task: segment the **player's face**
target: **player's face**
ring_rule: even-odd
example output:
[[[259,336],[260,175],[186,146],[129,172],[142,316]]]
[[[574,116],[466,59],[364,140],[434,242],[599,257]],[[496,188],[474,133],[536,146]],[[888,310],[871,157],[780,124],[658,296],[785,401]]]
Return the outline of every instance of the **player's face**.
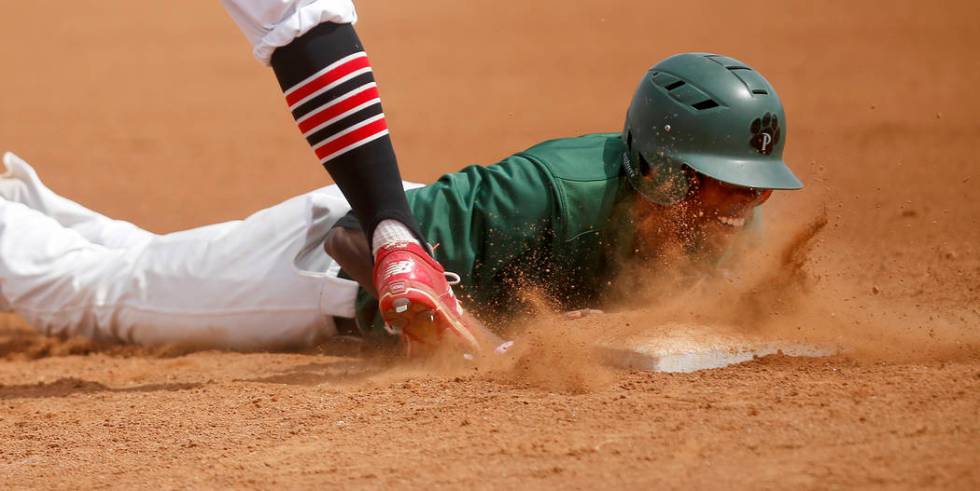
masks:
[[[725,183],[701,174],[692,173],[692,187],[687,199],[692,215],[691,219],[695,222],[702,222],[703,227],[712,224],[721,225],[723,230],[736,231],[744,226],[749,215],[755,207],[760,205],[767,201],[772,194],[772,190],[743,187]]]
[[[713,249],[725,247],[736,233],[743,229],[753,209],[767,201],[773,190],[749,188],[731,185],[692,171],[688,175],[690,182],[690,191],[684,200],[671,206],[655,205],[644,199],[637,199],[634,214],[639,250],[643,253],[645,243],[651,253],[666,243],[675,243],[679,245],[700,245],[704,248]]]

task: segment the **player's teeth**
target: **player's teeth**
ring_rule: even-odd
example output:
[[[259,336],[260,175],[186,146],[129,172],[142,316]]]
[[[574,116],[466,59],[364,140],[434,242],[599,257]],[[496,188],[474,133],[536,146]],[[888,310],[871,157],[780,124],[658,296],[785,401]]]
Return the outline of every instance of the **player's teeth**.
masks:
[[[723,217],[718,217],[719,221],[724,224],[733,227],[742,227],[745,222],[745,218]]]

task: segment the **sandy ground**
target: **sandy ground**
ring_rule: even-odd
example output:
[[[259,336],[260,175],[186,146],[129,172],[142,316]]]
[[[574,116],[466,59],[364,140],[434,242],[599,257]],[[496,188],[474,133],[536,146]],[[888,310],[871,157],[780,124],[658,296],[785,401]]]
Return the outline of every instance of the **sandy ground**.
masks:
[[[453,367],[411,364],[337,345],[302,354],[184,353],[42,339],[12,316],[0,319],[0,476],[3,488],[475,487],[725,487],[927,487],[980,488],[980,207],[977,161],[980,67],[974,59],[980,31],[971,2],[817,2],[623,2],[539,0],[502,7],[497,1],[364,0],[359,29],[374,60],[405,178],[424,181],[472,162],[487,163],[546,138],[618,129],[635,84],[648,65],[676,51],[721,51],[756,65],[779,89],[789,116],[787,159],[810,186],[804,192],[777,195],[769,204],[773,250],[824,209],[830,222],[804,259],[805,281],[774,310],[724,310],[726,294],[681,296],[683,301],[566,324],[543,319],[528,344],[559,338],[588,339],[611,333],[655,336],[665,320],[722,321],[754,335],[833,343],[847,354],[819,361],[772,357],[736,367],[679,376],[607,369],[568,342],[526,353],[509,366]],[[290,121],[271,73],[252,59],[243,38],[216,2],[177,1],[159,5],[109,0],[81,0],[60,4],[4,1],[0,75],[0,145],[33,161],[51,187],[100,211],[163,232],[235,218],[328,182]]]

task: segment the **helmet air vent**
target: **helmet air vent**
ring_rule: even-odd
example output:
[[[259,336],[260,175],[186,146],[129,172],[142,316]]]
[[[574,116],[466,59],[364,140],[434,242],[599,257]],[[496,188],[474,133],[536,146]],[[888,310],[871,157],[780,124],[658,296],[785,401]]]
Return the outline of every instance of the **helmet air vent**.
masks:
[[[718,107],[719,105],[717,102],[711,99],[708,99],[692,105],[696,109],[700,111]]]
[[[667,73],[659,72],[655,72],[652,76],[652,80],[654,84],[669,91],[670,90],[684,84],[684,82],[679,78]],[[681,85],[676,85],[679,81]]]
[[[707,55],[706,58],[723,66],[731,71],[744,70],[753,70],[741,62],[732,58],[718,55]]]
[[[727,69],[730,73],[740,80],[752,95],[768,95],[772,94],[771,88],[766,80],[754,70],[743,63],[732,58],[718,55],[707,55],[705,58],[722,66]]]
[[[710,109],[721,105],[709,95],[701,89],[676,76],[663,72],[655,72],[652,76],[652,82],[667,92],[672,98],[681,103],[700,111]]]

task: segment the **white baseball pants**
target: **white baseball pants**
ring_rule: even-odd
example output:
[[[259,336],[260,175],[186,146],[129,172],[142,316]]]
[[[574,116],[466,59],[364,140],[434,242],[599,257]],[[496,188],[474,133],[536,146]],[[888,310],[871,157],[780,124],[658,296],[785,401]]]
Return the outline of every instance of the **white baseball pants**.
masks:
[[[128,222],[109,219],[49,190],[26,162],[9,153],[2,157],[8,171],[0,177],[0,293],[5,303],[42,333],[76,335],[150,345],[171,343],[205,348],[256,350],[308,346],[336,332],[332,316],[353,317],[357,284],[336,277],[336,264],[323,252],[322,241],[330,227],[350,209],[335,185],[300,196],[240,220],[157,236]]]
[[[352,0],[221,0],[226,9],[252,45],[254,56],[267,65],[275,49],[289,44],[295,39],[321,23],[330,22],[341,24],[355,23],[358,18]]]

